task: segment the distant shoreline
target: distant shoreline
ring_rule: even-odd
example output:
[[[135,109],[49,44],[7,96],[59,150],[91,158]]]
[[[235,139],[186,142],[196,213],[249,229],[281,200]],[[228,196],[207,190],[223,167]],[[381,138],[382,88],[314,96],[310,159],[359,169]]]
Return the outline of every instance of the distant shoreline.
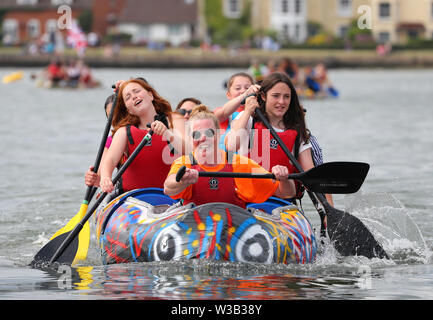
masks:
[[[410,51],[399,51],[386,56],[379,56],[373,51],[311,50],[282,50],[275,52],[254,51],[242,52],[234,54],[226,51],[216,52],[204,52],[197,50],[181,50],[152,51],[136,48],[125,48],[118,57],[105,57],[100,50],[89,50],[84,60],[91,68],[244,68],[248,68],[253,57],[264,62],[272,59],[276,61],[284,57],[289,57],[301,66],[312,65],[322,62],[330,69],[341,68],[433,68],[433,51],[424,50]],[[0,49],[0,67],[43,67],[49,64],[52,57],[44,55],[36,56],[30,56],[17,52],[6,51]],[[69,52],[64,59],[76,57]]]

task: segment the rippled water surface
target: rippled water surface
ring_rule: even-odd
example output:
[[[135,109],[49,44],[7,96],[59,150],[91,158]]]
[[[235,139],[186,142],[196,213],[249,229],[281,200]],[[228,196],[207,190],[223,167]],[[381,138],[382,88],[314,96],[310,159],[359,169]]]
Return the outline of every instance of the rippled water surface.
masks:
[[[42,270],[29,268],[28,263],[50,236],[68,222],[77,212],[85,193],[83,174],[94,161],[105,124],[103,104],[113,82],[133,76],[144,76],[174,107],[183,97],[194,96],[213,108],[226,102],[223,83],[237,69],[169,70],[95,69],[93,75],[104,83],[101,88],[90,90],[38,89],[29,76],[38,69],[24,69],[25,79],[6,85],[1,83],[0,147],[2,151],[0,195],[0,299],[283,299],[433,299],[433,268],[431,256],[433,244],[433,135],[432,84],[433,70],[334,70],[329,74],[341,94],[340,99],[305,101],[308,124],[323,148],[326,161],[360,161],[369,163],[371,168],[361,191],[351,196],[335,196],[335,207],[346,210],[357,216],[369,227],[391,256],[392,260],[368,259],[360,257],[340,257],[329,244],[321,244],[316,262],[308,266],[279,265],[267,266],[196,261],[102,266],[93,238],[88,261],[80,267],[69,269]],[[314,228],[320,227],[318,215],[306,197],[303,206]],[[0,77],[17,70],[1,68]]]

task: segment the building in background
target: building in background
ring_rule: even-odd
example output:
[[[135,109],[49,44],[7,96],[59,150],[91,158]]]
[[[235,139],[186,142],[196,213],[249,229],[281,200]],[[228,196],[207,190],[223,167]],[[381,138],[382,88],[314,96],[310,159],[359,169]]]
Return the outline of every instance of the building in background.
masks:
[[[84,11],[90,12],[91,30],[86,30],[101,39],[107,35],[122,32],[130,34],[133,43],[154,42],[168,43],[174,46],[202,37],[205,31],[203,15],[199,16],[199,10],[203,10],[203,0],[148,0],[144,1],[130,0],[0,0],[0,10],[4,13],[2,20],[3,43],[7,45],[21,45],[37,39],[43,36],[47,37],[54,34],[66,37],[67,31],[58,29],[58,21],[61,16],[57,10],[62,4],[71,7],[72,19],[77,20]]]
[[[276,30],[281,37],[295,43],[302,43],[306,41],[307,37],[307,0],[267,0],[270,4],[270,28]]]
[[[108,34],[110,34],[115,28],[124,9],[128,0],[91,0],[87,2],[92,2],[93,21],[92,26],[92,31],[100,37],[102,38]]]
[[[199,10],[198,1],[194,0],[128,0],[118,19],[117,28],[119,32],[131,35],[131,42],[134,44],[146,44],[149,46],[167,43],[172,46],[179,46],[189,42],[198,37],[199,23],[198,15]]]
[[[64,4],[70,6],[72,19],[77,19],[83,12],[92,10],[92,1],[80,0],[0,0],[0,8],[4,13],[2,19],[2,25],[3,43],[7,45],[16,45],[38,40],[40,37],[51,38],[51,41],[57,41],[58,44],[66,38],[67,30],[58,28],[58,21],[61,16],[58,12],[58,8]],[[49,41],[50,39],[44,39]]]
[[[372,31],[376,39],[380,42],[384,42],[389,41],[393,43],[399,43],[403,44],[412,39],[433,39],[433,0],[413,0],[409,1],[397,0],[369,0],[372,10]]]
[[[255,30],[271,30],[276,32],[280,40],[285,41],[289,41],[293,43],[303,43],[307,38],[307,0],[215,0],[223,2],[223,8],[225,16],[231,18],[239,18],[248,1],[251,7],[251,27]]]
[[[389,42],[397,44],[404,44],[410,39],[433,39],[433,0],[322,0],[307,0],[307,17],[308,21],[320,24],[323,29],[330,34],[344,38],[347,34],[353,21],[365,17],[369,18],[371,32],[375,40],[380,43],[384,43]]]
[[[51,41],[61,42],[66,36],[66,31],[58,29],[58,20],[61,15],[57,10],[62,4],[71,7],[72,19],[86,21],[82,16],[86,14],[90,30],[83,30],[91,34],[92,38],[103,39],[109,35],[123,33],[129,34],[132,44],[165,44],[177,46],[194,41],[198,43],[209,38],[208,20],[210,12],[205,13],[207,6],[220,8],[220,13],[230,21],[242,20],[244,12],[248,9],[250,33],[257,34],[269,32],[276,34],[278,41],[299,44],[304,43],[312,34],[312,25],[337,38],[345,38],[354,22],[364,16],[368,16],[371,34],[376,42],[383,43],[405,44],[412,39],[433,39],[433,0],[0,0],[0,14],[3,45],[22,45],[38,39],[51,37]]]

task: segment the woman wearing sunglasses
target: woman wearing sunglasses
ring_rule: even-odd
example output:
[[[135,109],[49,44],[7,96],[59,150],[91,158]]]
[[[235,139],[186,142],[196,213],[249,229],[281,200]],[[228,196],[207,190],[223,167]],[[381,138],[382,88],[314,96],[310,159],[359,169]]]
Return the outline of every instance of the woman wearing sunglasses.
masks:
[[[190,98],[185,98],[180,101],[177,106],[175,110],[175,112],[183,116],[186,122],[188,120],[194,107],[201,104],[201,101],[195,98],[189,97]]]
[[[288,171],[286,167],[277,165],[271,169],[277,181],[264,179],[226,178],[199,178],[199,171],[218,172],[269,173],[252,160],[234,153],[227,153],[223,150],[218,148],[219,138],[219,122],[215,115],[205,105],[199,105],[193,109],[186,130],[186,135],[191,141],[193,152],[175,160],[164,184],[164,192],[175,199],[182,199],[184,204],[193,203],[199,205],[211,202],[223,202],[237,205],[244,208],[247,202],[263,202],[273,195],[281,197],[292,197],[295,192],[295,186],[293,181],[288,179]],[[176,182],[176,174],[182,166],[187,166],[186,171],[180,182]]]

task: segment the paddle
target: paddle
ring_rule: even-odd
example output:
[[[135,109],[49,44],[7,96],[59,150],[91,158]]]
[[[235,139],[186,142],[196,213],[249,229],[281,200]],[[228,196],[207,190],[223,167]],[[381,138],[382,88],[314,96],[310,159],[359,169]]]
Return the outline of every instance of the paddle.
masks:
[[[89,211],[75,227],[72,231],[66,232],[51,240],[36,254],[31,264],[32,266],[36,266],[47,263],[51,264],[55,262],[62,264],[72,264],[76,259],[80,245],[79,242],[80,240],[77,236],[83,228],[83,227],[107,195],[105,191],[97,200]],[[141,150],[148,142],[151,138],[154,131],[150,130],[119,170],[112,181],[114,186],[118,182],[122,175]]]
[[[87,211],[89,203],[93,197],[95,193],[97,188],[89,186],[86,191],[84,199],[77,214],[62,228],[55,233],[49,240],[52,241],[63,234],[67,233],[73,229],[82,219],[85,215]],[[96,158],[93,169],[93,172],[97,173],[101,161],[103,152],[105,147],[111,125],[115,107],[117,102],[117,93],[116,91],[115,96],[110,113],[108,117],[107,121]],[[79,243],[77,251],[75,258],[74,263],[80,260],[85,260],[87,255],[89,245],[90,235],[90,228],[88,222],[83,228],[83,229],[79,236]]]
[[[388,258],[388,256],[380,244],[377,242],[372,234],[358,218],[346,212],[336,209],[330,205],[323,194],[319,193],[312,193],[312,191],[307,191],[310,197],[317,210],[318,206],[317,199],[320,201],[326,213],[327,221],[327,229],[329,237],[333,243],[337,251],[343,256],[360,255],[370,258],[376,257],[383,258]],[[260,109],[256,108],[256,114],[268,129],[299,172],[304,172],[301,166],[275,131]],[[323,211],[319,211],[319,215],[323,215]],[[323,192],[326,193],[335,193],[333,192]]]
[[[351,162],[330,162],[315,167],[305,172],[290,174],[287,179],[295,179],[300,181],[310,190],[315,192],[341,194],[353,193],[359,190],[368,172],[369,165],[365,163]],[[199,172],[199,177],[219,177],[265,179],[276,179],[273,174],[246,173],[226,172]],[[178,170],[175,181],[179,182],[185,173],[187,167],[183,166]]]

